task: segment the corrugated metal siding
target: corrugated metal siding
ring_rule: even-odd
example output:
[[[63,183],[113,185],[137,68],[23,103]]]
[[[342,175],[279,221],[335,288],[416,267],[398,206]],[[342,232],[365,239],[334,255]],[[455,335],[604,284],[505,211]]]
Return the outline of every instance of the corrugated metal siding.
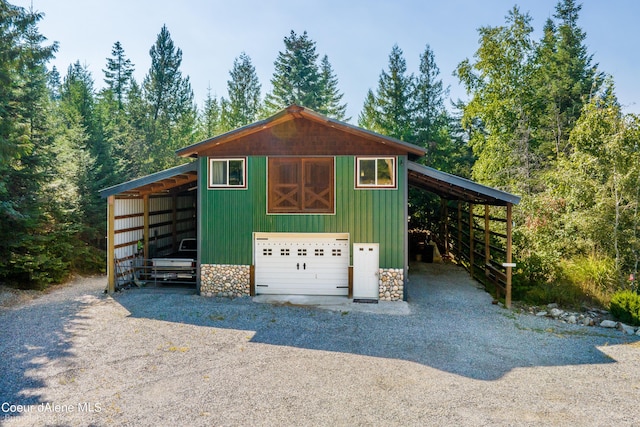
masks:
[[[115,218],[114,223],[114,257],[117,259],[125,259],[134,256],[137,250],[137,241],[142,239],[144,223],[143,210],[143,199],[115,199],[114,206],[114,214]]]
[[[176,202],[176,237],[178,242],[185,238],[191,237],[195,237],[197,208],[196,205],[196,193],[190,193],[187,195],[182,195],[177,197]]]
[[[240,190],[207,190],[207,159],[202,157],[199,191],[203,191],[201,213],[202,247],[201,262],[216,264],[252,264],[252,232],[349,232],[353,243],[380,243],[380,267],[385,268],[402,268],[404,264],[405,241],[404,190],[406,183],[406,157],[398,157],[398,189],[355,189],[355,160],[353,156],[338,156],[335,161],[336,189],[336,209],[334,215],[266,215],[267,161],[265,157],[250,157],[247,162],[248,188]]]

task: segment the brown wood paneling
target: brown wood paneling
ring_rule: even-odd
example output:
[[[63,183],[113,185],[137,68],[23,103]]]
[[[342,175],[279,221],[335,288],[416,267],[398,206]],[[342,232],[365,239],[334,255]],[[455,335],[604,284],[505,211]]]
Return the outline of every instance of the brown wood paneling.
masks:
[[[290,157],[269,157],[268,208],[270,213],[334,213],[334,159],[330,157],[306,157],[302,158]]]
[[[382,139],[378,141],[349,133],[309,121],[296,119],[288,121],[246,136],[234,141],[210,147],[198,153],[199,156],[225,157],[232,156],[267,156],[280,155],[303,156],[336,155],[397,155],[406,154],[406,150],[386,144]]]

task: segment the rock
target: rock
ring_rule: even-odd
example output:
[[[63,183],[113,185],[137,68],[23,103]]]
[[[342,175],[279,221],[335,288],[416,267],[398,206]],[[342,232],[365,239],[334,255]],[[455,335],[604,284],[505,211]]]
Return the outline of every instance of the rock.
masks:
[[[623,323],[618,323],[618,329],[622,330],[625,334],[633,335],[636,332],[634,327],[627,325]]]
[[[557,318],[561,317],[564,313],[564,311],[557,308],[552,308],[549,313],[551,317],[556,318]]]
[[[585,317],[582,321],[583,325],[586,326],[593,326],[595,323],[593,319],[589,317]]]
[[[617,324],[617,322],[610,320],[603,320],[600,324],[601,327],[608,328],[616,328]]]
[[[548,313],[546,311],[543,311],[536,313],[536,316],[539,317],[543,317],[547,315]]]
[[[547,308],[550,309],[558,308],[558,304],[556,303],[551,303],[547,305]]]
[[[636,330],[636,335],[639,336],[640,336],[640,328],[638,328],[637,332]]]
[[[572,324],[576,324],[577,322],[576,316],[572,315],[571,315],[566,319],[567,323]]]

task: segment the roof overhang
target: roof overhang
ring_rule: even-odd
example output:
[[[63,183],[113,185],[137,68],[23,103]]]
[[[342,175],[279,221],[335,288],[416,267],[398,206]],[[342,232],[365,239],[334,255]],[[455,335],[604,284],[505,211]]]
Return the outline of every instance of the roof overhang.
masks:
[[[332,119],[304,107],[296,105],[291,105],[271,117],[245,126],[220,135],[177,150],[176,155],[184,157],[198,157],[200,153],[210,148],[229,143],[276,126],[292,120],[308,120],[334,129],[370,140],[374,143],[387,145],[404,152],[411,158],[416,159],[425,155],[425,150],[421,147],[390,137],[379,134],[338,120]]]
[[[432,192],[444,199],[451,200],[459,200],[475,204],[482,204],[500,206],[504,206],[510,204],[514,205],[520,203],[521,197],[500,190],[477,183],[473,181],[450,174],[410,161],[408,163],[408,177],[409,185]]]
[[[106,198],[113,195],[117,195],[121,197],[140,197],[146,195],[160,193],[167,193],[173,191],[177,192],[193,188],[197,180],[198,162],[191,162],[186,164],[168,169],[123,183],[100,190],[99,193],[102,198]]]

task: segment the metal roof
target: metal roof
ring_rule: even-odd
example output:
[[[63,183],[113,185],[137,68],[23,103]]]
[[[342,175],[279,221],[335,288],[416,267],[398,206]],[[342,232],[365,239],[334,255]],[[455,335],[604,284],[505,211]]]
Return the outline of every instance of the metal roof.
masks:
[[[112,195],[122,195],[132,197],[138,197],[146,194],[150,194],[168,191],[175,188],[196,182],[197,178],[198,162],[196,161],[168,169],[123,183],[100,190],[99,193],[102,198],[106,198]]]
[[[459,200],[476,204],[484,204],[502,206],[509,204],[518,204],[521,199],[519,196],[477,183],[473,181],[450,174],[410,161],[408,163],[408,174],[409,184],[416,187],[421,188],[434,193],[445,199],[452,200]]]

